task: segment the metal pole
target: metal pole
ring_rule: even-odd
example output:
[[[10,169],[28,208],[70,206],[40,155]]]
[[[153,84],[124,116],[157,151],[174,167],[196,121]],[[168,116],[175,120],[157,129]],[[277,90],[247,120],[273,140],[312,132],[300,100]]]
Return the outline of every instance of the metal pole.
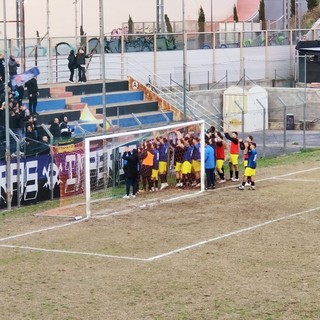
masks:
[[[213,0],[211,0],[211,28],[210,29],[212,33],[213,31]]]
[[[241,107],[236,100],[235,103],[240,110],[241,110],[242,126],[241,125],[242,129],[241,129],[242,131],[242,137],[244,140],[244,105],[241,109]]]
[[[100,45],[101,57],[102,77],[102,95],[103,115],[103,133],[106,133],[106,89],[105,68],[105,62],[104,41],[104,20],[103,1],[105,0],[99,0],[99,10],[100,30]]]
[[[77,18],[78,12],[77,8],[78,4],[78,0],[76,0],[74,1],[75,9],[75,39],[77,44],[78,28],[78,20]]]
[[[26,1],[22,0],[22,38],[23,36],[22,43],[22,55],[23,59],[22,64],[23,70],[25,73],[26,67],[26,42],[25,25],[25,2]]]
[[[49,0],[47,0],[47,31],[48,47],[47,64],[47,74],[48,82],[51,83],[52,81],[52,75],[51,71],[52,67],[51,63],[52,53],[51,47],[50,30],[50,13],[49,4]]]
[[[259,100],[260,99],[256,99],[256,100],[258,103],[263,109],[263,157],[265,157],[266,141],[266,122],[265,124],[266,116],[266,109],[263,105]]]
[[[299,100],[303,103],[303,123],[302,121],[303,127],[302,126],[303,131],[303,147],[305,150],[306,146],[306,96],[305,97],[305,99],[302,99],[299,95],[297,96]],[[306,95],[306,90],[305,91],[305,95]]]
[[[286,113],[287,107],[286,105],[280,97],[278,97],[279,101],[280,101],[284,108],[284,129],[283,127],[284,133],[284,140],[283,144],[284,148],[284,152],[285,154],[287,153],[286,142],[286,130],[287,124]]]
[[[54,192],[53,175],[54,162],[53,159],[53,148],[50,147],[50,183],[51,187],[50,194],[50,199],[53,200],[54,198]],[[50,141],[50,146],[53,146],[54,142],[54,139],[52,134],[45,124],[41,124],[41,126],[44,130],[48,136]]]
[[[20,149],[20,141],[19,139],[14,133],[11,129],[9,129],[9,133],[10,135],[16,143],[16,157],[17,175],[17,207],[20,208],[21,204],[21,178],[20,161],[20,156],[21,158]]]
[[[183,101],[184,115],[184,119],[185,121],[187,117],[186,110],[186,93],[187,95],[186,88],[186,76],[187,78],[186,71],[186,49],[187,51],[186,45],[186,41],[185,22],[185,2],[186,1],[182,0],[182,11],[183,37]]]
[[[3,6],[4,28],[4,43],[5,67],[5,101],[6,105],[5,110],[5,127],[6,149],[5,157],[6,159],[6,192],[7,210],[11,210],[12,193],[11,186],[11,160],[10,145],[9,122],[9,100],[8,93],[9,89],[8,82],[9,77],[8,68],[9,55],[8,55],[7,32],[6,4],[6,0],[3,0]]]
[[[83,29],[83,0],[81,0],[81,25]]]

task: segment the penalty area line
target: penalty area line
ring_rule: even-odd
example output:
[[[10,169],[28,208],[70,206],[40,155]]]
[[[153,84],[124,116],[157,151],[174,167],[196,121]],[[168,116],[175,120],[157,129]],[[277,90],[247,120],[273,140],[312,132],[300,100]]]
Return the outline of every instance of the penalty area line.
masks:
[[[198,247],[202,246],[206,244],[221,240],[232,236],[240,234],[258,229],[274,223],[289,219],[298,216],[308,213],[311,213],[320,210],[320,207],[316,207],[311,209],[292,214],[275,219],[271,220],[255,225],[245,228],[233,231],[229,233],[225,234],[212,238],[195,243],[184,247],[178,248],[174,250],[155,256],[146,259],[146,261],[152,261],[164,258],[172,255],[178,253]]]
[[[3,238],[0,238],[0,242],[11,240],[18,238],[36,234],[39,233],[47,231],[49,231],[57,229],[71,226],[88,220],[88,218],[84,218],[81,220],[79,220],[63,224],[55,226],[53,226],[36,230],[20,234]]]
[[[23,246],[13,245],[3,245],[5,244],[1,245],[0,246],[2,248],[16,249],[25,250],[36,251],[41,252],[54,253],[67,254],[78,255],[96,257],[104,258],[108,258],[124,260],[130,260],[144,262],[148,259],[130,257],[124,256],[117,256],[105,254],[86,252],[68,250],[50,249],[34,247]]]

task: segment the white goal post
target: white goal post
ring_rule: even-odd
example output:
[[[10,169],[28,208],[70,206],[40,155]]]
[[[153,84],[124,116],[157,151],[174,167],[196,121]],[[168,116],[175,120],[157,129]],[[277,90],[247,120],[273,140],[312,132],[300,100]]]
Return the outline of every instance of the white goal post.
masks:
[[[92,214],[92,205],[94,201],[98,202],[103,199],[111,199],[115,197],[123,196],[125,188],[123,180],[122,159],[122,155],[125,149],[134,148],[140,150],[140,146],[149,144],[154,145],[157,143],[164,144],[163,139],[168,145],[168,149],[173,150],[176,142],[185,139],[191,140],[196,136],[200,142],[200,156],[201,160],[200,181],[200,191],[204,190],[205,175],[204,154],[205,143],[204,139],[205,135],[205,123],[202,119],[198,121],[184,122],[170,125],[139,130],[108,134],[86,138],[84,146],[85,168],[85,185],[86,217],[90,218]],[[177,173],[175,173],[173,155],[168,152],[167,175],[170,175],[170,180],[165,180],[166,187],[176,187],[176,181]],[[158,190],[158,184],[157,187],[152,189]]]

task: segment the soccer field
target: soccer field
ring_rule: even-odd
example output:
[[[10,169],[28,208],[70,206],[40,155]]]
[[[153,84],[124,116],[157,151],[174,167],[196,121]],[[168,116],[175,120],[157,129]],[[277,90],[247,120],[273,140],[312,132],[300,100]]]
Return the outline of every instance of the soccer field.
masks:
[[[320,221],[319,181],[320,177],[319,157],[302,162],[257,169],[256,190],[238,190],[233,182],[202,193],[196,192],[187,194],[180,190],[171,189],[163,192],[145,194],[133,199],[116,199],[103,204],[101,213],[89,220],[65,220],[55,217],[36,217],[32,215],[8,216],[2,219],[0,232],[1,310],[0,319],[267,319],[320,319],[319,299],[320,295],[319,267],[320,247],[319,227]]]

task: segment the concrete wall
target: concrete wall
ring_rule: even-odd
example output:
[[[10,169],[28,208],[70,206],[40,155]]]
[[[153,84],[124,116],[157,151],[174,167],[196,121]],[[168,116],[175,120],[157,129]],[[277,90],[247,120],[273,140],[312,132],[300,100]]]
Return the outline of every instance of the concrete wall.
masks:
[[[270,129],[282,129],[283,127],[284,119],[287,114],[294,116],[295,126],[296,129],[300,129],[300,124],[304,117],[304,111],[307,123],[311,123],[310,129],[320,129],[320,89],[302,88],[279,88],[265,87],[268,93],[268,113]],[[218,89],[220,90],[200,91],[189,92],[188,96],[218,116],[222,112],[223,100],[223,93],[225,89]],[[213,123],[215,124],[216,119],[212,119]],[[303,104],[305,100],[307,104]]]

